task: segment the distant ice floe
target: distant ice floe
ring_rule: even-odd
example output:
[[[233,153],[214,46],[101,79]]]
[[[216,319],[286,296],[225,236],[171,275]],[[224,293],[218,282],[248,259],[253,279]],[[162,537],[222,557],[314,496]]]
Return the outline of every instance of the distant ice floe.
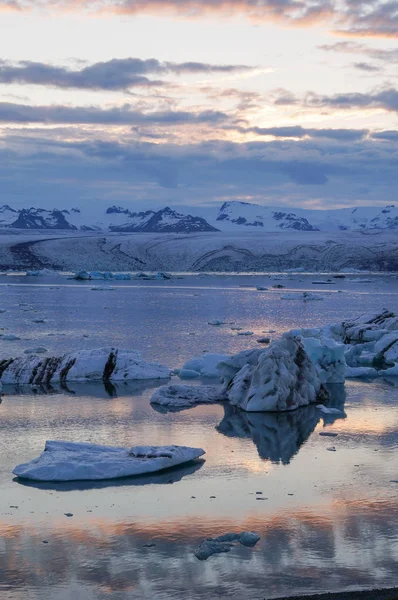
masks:
[[[0,361],[0,379],[3,384],[22,384],[61,383],[71,381],[79,382],[88,381],[124,381],[158,379],[166,379],[170,377],[170,368],[155,362],[146,362],[139,352],[114,348],[102,348],[90,350],[82,350],[61,356],[42,357],[33,355]]]
[[[27,463],[19,465],[13,470],[13,474],[21,478],[37,481],[57,482],[68,481],[103,480],[139,475],[159,471],[194,460],[205,453],[204,449],[181,446],[135,446],[131,448],[124,448],[84,443],[78,443],[58,441],[47,441],[44,452],[37,458]]]
[[[254,547],[260,539],[260,536],[254,532],[243,532],[239,534],[233,533],[225,534],[215,538],[208,538],[201,543],[199,547],[195,552],[195,556],[200,560],[206,560],[211,556],[218,553],[225,553],[230,551],[238,543],[247,547]]]
[[[80,281],[110,280],[120,281],[141,280],[168,280],[172,278],[172,274],[164,272],[159,272],[153,275],[141,272],[136,274],[93,271],[78,271],[73,275],[73,279]]]
[[[27,354],[41,354],[46,353],[49,351],[44,347],[43,347],[39,346],[41,347],[29,348],[24,350],[24,353]]]
[[[157,389],[152,396],[150,402],[166,412],[183,410],[199,404],[209,404],[228,399],[220,386],[213,385],[203,386],[195,386],[179,385],[171,384],[173,385],[163,386]]]
[[[310,293],[309,292],[299,293],[295,292],[297,293],[288,293],[281,296],[281,299],[286,300],[303,300],[304,302],[313,301],[319,301],[323,300],[323,297],[321,296]]]

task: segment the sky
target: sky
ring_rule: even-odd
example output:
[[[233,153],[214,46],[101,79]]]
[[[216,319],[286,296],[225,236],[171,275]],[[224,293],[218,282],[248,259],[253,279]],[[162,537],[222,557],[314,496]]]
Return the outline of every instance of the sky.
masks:
[[[116,205],[139,210],[156,209],[168,205],[184,207],[218,206],[221,202],[237,200],[267,205],[321,209],[398,203],[398,0],[0,0],[0,203],[17,208],[31,206],[49,208],[94,207]]]

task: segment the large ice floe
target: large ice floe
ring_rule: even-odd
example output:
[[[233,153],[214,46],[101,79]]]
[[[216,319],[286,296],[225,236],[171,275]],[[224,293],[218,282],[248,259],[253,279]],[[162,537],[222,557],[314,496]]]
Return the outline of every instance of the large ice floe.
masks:
[[[124,381],[158,379],[167,379],[170,375],[170,368],[155,362],[146,362],[139,352],[130,350],[121,350],[117,348],[102,348],[90,350],[82,350],[61,356],[46,357],[35,355],[31,355],[0,361],[0,379],[3,384],[42,384],[91,381]]]
[[[52,481],[56,482],[69,481],[102,480],[126,477],[156,472],[197,459],[205,453],[204,449],[181,446],[136,446],[129,448],[107,446],[85,443],[78,443],[59,441],[47,441],[44,452],[37,458],[27,463],[19,465],[13,470],[13,474],[21,478],[37,481]]]
[[[324,358],[318,360],[325,365],[328,361],[327,348],[333,348],[333,344],[343,348],[344,360],[346,364],[344,374],[346,378],[386,376],[398,376],[398,315],[385,309],[382,313],[368,314],[340,323],[326,326],[322,328],[296,330],[292,333],[302,336],[305,349],[311,354],[314,350],[323,354]]]

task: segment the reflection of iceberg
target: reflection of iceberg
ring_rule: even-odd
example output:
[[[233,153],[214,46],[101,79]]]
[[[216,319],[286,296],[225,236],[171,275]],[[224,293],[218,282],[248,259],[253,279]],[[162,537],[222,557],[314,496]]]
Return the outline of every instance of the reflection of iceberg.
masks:
[[[345,418],[342,402],[338,399],[331,402],[327,406],[339,408],[341,415],[331,414],[321,414],[314,404],[300,408],[294,411],[265,413],[264,412],[250,413],[228,404],[224,404],[224,417],[216,429],[221,433],[229,437],[251,438],[256,446],[260,457],[276,463],[289,464],[290,460],[309,437],[319,422],[323,420],[325,424],[332,424],[336,419]],[[341,390],[335,390],[336,396]]]
[[[167,469],[160,472],[125,478],[112,480],[96,481],[47,482],[41,482],[30,480],[24,480],[17,477],[13,480],[24,486],[47,490],[55,490],[59,492],[77,491],[81,491],[111,487],[129,486],[140,486],[154,484],[172,484],[181,481],[183,478],[192,474],[199,470],[205,462],[201,457],[184,464]]]
[[[107,398],[133,396],[140,396],[147,390],[159,387],[160,382],[157,378],[153,380],[145,380],[122,382],[90,382],[78,383],[72,382],[65,384],[42,384],[33,386],[28,384],[8,385],[3,385],[3,392],[4,396],[41,394],[42,395],[63,394],[99,398]]]

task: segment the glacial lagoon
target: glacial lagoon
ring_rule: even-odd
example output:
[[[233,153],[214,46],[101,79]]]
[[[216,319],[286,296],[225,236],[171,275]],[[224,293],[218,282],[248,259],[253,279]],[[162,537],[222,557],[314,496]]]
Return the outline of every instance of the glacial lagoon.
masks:
[[[248,414],[223,404],[196,407],[180,412],[166,413],[155,410],[148,402],[159,381],[111,385],[71,384],[63,388],[5,388],[0,406],[0,598],[6,600],[40,600],[155,599],[166,600],[229,598],[253,600],[302,593],[397,586],[398,582],[398,380],[382,378],[374,381],[352,380],[334,391],[334,402],[341,410],[340,415],[326,415],[311,406],[286,414]],[[177,368],[190,358],[206,351],[229,354],[258,345],[256,339],[267,334],[272,338],[292,328],[317,326],[388,308],[398,312],[398,281],[395,276],[356,274],[321,285],[312,281],[326,281],[331,275],[287,275],[279,279],[261,274],[217,276],[185,275],[181,280],[99,283],[114,290],[92,290],[99,282],[76,282],[65,277],[36,278],[20,276],[0,277],[2,333],[19,339],[1,341],[1,359],[24,354],[26,348],[43,347],[51,354],[108,346],[140,350],[145,358]],[[205,459],[155,475],[108,482],[61,484],[24,484],[13,479],[12,468],[39,455],[48,439],[79,441],[122,446],[179,444],[205,448]],[[203,538],[252,529],[262,537],[254,549],[238,545],[231,552],[200,561],[193,555]],[[280,296],[293,290],[308,291],[324,297],[322,301],[282,300]],[[253,336],[238,336],[233,327],[253,331]],[[207,324],[218,319],[227,323],[218,327]],[[319,435],[326,432],[339,434],[335,437]]]

